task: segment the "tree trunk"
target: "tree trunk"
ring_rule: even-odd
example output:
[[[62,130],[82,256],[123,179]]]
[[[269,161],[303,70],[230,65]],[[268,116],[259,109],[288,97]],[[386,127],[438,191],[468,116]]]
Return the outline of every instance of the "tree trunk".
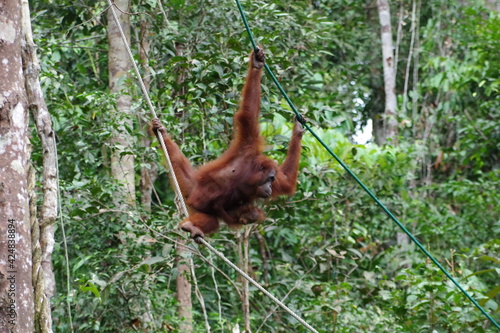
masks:
[[[384,80],[385,104],[383,119],[383,124],[384,128],[381,137],[377,137],[377,143],[384,144],[388,141],[393,144],[397,144],[398,131],[397,112],[397,103],[395,85],[395,78],[392,34],[390,10],[388,0],[378,0],[377,3],[381,28],[381,36]]]
[[[111,117],[116,125],[113,130],[111,140],[111,172],[113,177],[122,186],[116,201],[118,205],[123,207],[123,200],[129,205],[135,205],[135,186],[134,157],[130,152],[134,141],[132,136],[129,131],[133,130],[133,123],[131,113],[131,103],[132,101],[128,84],[130,77],[131,64],[127,50],[120,33],[112,12],[108,9],[108,27],[109,49],[108,59],[109,73],[109,84],[111,93],[116,94],[116,102],[117,110],[111,112]],[[114,3],[118,10],[115,10],[119,18],[120,24],[125,34],[128,46],[130,43],[130,20],[129,18],[130,0],[115,0]]]
[[[382,137],[377,138],[377,143],[382,145],[388,142],[393,145],[397,145],[398,141],[397,101],[395,88],[396,80],[395,66],[393,54],[392,32],[391,23],[390,9],[388,0],[378,0],[377,3],[381,28],[381,37],[383,64],[385,101],[385,106],[383,120],[383,129],[381,135]],[[404,232],[398,232],[396,237],[397,239],[397,244],[406,250],[409,243],[409,238]]]
[[[45,102],[39,81],[40,64],[36,54],[36,46],[33,41],[30,17],[29,5],[27,0],[22,0],[23,15],[22,20],[23,44],[23,63],[28,104],[33,117],[42,146],[43,158],[43,199],[39,222],[36,215],[36,199],[30,203],[32,215],[31,222],[33,261],[33,279],[35,310],[35,326],[37,332],[52,332],[52,322],[50,304],[50,299],[55,293],[55,280],[52,263],[52,255],[54,247],[54,234],[58,208],[57,201],[58,192],[57,175],[57,162],[55,140],[51,119]],[[30,188],[30,193],[34,193],[34,188]]]
[[[412,90],[413,88],[412,101],[412,112],[411,116],[412,124],[412,134],[415,140],[417,132],[419,126],[415,125],[420,122],[418,111],[418,92],[419,66],[419,56],[420,52],[418,51],[420,48],[420,22],[421,4],[421,0],[418,0],[417,6],[415,34],[415,48],[418,52],[414,52],[413,77]]]
[[[0,70],[0,125],[0,281],[0,332],[34,332],[34,317],[32,275],[32,257],[28,189],[28,163],[30,156],[28,144],[28,117],[27,98],[24,88],[25,84],[23,76],[21,43],[22,39],[21,23],[22,17],[22,5],[20,0],[2,2],[2,13],[0,17],[0,57],[2,61],[2,70]]]
[[[239,261],[240,269],[248,275],[249,268],[249,238],[251,229],[249,227],[245,227],[238,237],[238,247]],[[243,318],[244,324],[244,333],[251,333],[250,319],[249,286],[248,280],[240,276],[239,279],[241,281],[242,289],[241,297]]]
[[[193,332],[192,313],[192,285],[190,281],[191,277],[190,270],[190,265],[194,264],[192,260],[185,259],[191,254],[185,249],[186,245],[186,239],[179,237],[177,241],[177,267],[179,273],[176,280],[177,286],[177,299],[179,303],[178,314],[180,321],[181,319],[180,331],[188,333]],[[176,55],[179,56],[183,55],[183,44],[175,43]],[[177,79],[177,84],[180,85],[183,81],[185,77],[180,73]],[[182,117],[183,115],[182,111],[174,110],[176,117]],[[176,203],[178,211],[182,211],[178,202],[181,198],[177,198]],[[179,94],[174,93],[172,99],[179,98]],[[173,174],[173,169],[169,171]]]
[[[186,243],[185,239],[178,239],[177,247],[177,259],[178,275],[176,281],[176,285],[177,299],[179,303],[178,310],[178,315],[181,323],[179,327],[179,332],[189,333],[193,332],[192,315],[192,286],[189,280],[191,275],[190,272],[190,267],[189,252],[185,249]]]
[[[151,209],[152,195],[154,184],[158,176],[158,169],[157,164],[143,158],[139,188],[141,195],[141,203],[144,210],[150,213]],[[150,24],[145,17],[141,22],[140,27],[139,50],[139,58],[141,66],[143,70],[143,81],[147,91],[150,89],[151,75],[150,77],[149,57],[150,45],[148,40]],[[143,110],[144,116],[140,117],[140,126],[145,134],[141,140],[141,145],[145,151],[146,150],[151,149],[151,135],[148,135],[149,123],[149,110]]]

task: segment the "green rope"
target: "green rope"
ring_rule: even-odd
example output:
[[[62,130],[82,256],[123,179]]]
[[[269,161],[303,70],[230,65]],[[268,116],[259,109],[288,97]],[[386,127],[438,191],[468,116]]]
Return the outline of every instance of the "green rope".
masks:
[[[300,114],[266,63],[265,65],[265,69],[272,79],[299,120],[327,151],[346,171],[366,192],[377,204],[403,231],[419,248],[446,276],[488,319],[496,328],[500,330],[500,326],[478,303],[451,275],[425,248],[405,227],[389,210],[364,184],[350,169],[322,140],[308,125]],[[247,21],[246,16],[239,0],[235,0],[236,2],[254,50],[257,46]]]

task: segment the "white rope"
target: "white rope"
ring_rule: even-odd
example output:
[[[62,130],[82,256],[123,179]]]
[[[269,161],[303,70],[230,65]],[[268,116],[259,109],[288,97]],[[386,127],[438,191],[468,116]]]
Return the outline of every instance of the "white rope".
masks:
[[[244,278],[246,279],[282,308],[296,319],[304,326],[312,332],[317,333],[319,332],[317,331],[279,300],[229,260],[220,252],[213,247],[203,238],[199,237],[198,240],[235,270]],[[141,88],[153,115],[157,118],[154,108],[149,97],[148,91],[146,89],[130,48],[127,42],[126,37],[121,26],[113,4],[111,0],[107,0],[113,15],[130,58],[141,86]],[[173,168],[164,140],[159,140],[166,158],[171,173],[175,191],[181,205],[184,215],[189,216],[188,211]]]
[[[218,256],[230,266],[262,292],[296,319],[304,326],[312,332],[317,333],[319,332],[316,330],[284,304],[273,295],[265,289],[258,283],[249,276],[233,263],[225,257],[222,253],[218,251],[213,247],[203,238],[199,237],[198,240],[210,250]]]

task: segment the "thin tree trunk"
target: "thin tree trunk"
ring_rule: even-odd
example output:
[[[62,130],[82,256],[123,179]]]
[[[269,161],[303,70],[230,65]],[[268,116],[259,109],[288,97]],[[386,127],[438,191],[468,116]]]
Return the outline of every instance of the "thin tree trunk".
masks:
[[[384,78],[385,103],[384,116],[383,118],[384,128],[382,135],[383,137],[377,140],[380,144],[384,144],[389,141],[393,144],[397,144],[398,129],[397,114],[397,103],[395,85],[395,78],[393,49],[392,34],[390,10],[388,0],[378,0],[377,3],[381,28],[381,36]]]
[[[157,164],[143,159],[142,164],[139,188],[141,193],[141,202],[142,206],[147,212],[151,212],[152,192],[154,184],[158,176],[158,169]],[[139,49],[139,60],[144,73],[143,80],[147,91],[150,91],[150,84],[151,80],[149,62],[150,43],[148,37],[150,24],[145,17],[141,22],[140,26]],[[150,135],[147,135],[150,122],[148,120],[149,110],[143,110],[144,116],[140,117],[140,126],[145,134],[141,140],[141,145],[144,150],[151,149],[152,140]]]
[[[28,143],[28,108],[22,64],[22,50],[21,46],[22,38],[21,22],[22,18],[22,4],[20,0],[2,2],[2,10],[0,22],[0,28],[2,32],[2,42],[0,46],[0,57],[3,61],[0,73],[0,128],[1,157],[0,162],[0,276],[0,331],[17,333],[34,332],[34,307],[32,279],[32,257],[29,206],[28,187],[28,162],[30,158]]]
[[[238,240],[238,245],[239,265],[241,270],[248,275],[249,259],[249,228],[245,227],[243,231],[240,234]],[[242,289],[241,296],[242,308],[244,323],[244,333],[251,333],[250,318],[249,291],[249,287],[248,280],[240,276],[239,278],[241,282]]]
[[[135,186],[134,157],[130,152],[133,145],[133,138],[129,131],[134,128],[131,113],[131,100],[130,90],[127,84],[130,80],[130,76],[131,64],[128,53],[111,10],[108,10],[108,27],[109,49],[108,57],[109,73],[109,80],[110,92],[116,95],[116,101],[117,111],[112,110],[110,114],[113,120],[116,125],[110,140],[112,149],[111,156],[111,172],[113,177],[122,186],[116,202],[118,206],[123,206],[122,202],[124,201],[129,205],[135,205]],[[114,4],[120,10],[116,10],[120,24],[125,34],[128,46],[130,44],[130,21],[128,13],[130,6],[130,0],[115,0]]]
[[[157,164],[146,159],[149,154],[142,154],[141,173],[139,184],[139,190],[141,194],[141,204],[143,209],[147,212],[151,212],[152,194],[153,186],[158,174],[158,169]],[[148,37],[149,35],[149,25],[148,18],[144,17],[141,21],[139,34],[139,60],[143,75],[142,76],[143,82],[147,91],[149,92],[151,80],[149,62],[149,56],[150,46]],[[151,135],[148,135],[149,123],[147,116],[150,111],[144,108],[139,116],[139,125],[143,132],[141,140],[141,146],[144,151],[151,149]],[[155,328],[154,316],[151,310],[152,306],[151,299],[145,299],[146,305],[141,316],[144,327]]]
[[[193,261],[184,260],[191,254],[185,249],[186,241],[184,238],[179,238],[178,241],[177,251],[178,259],[177,264],[179,273],[177,277],[177,298],[179,303],[178,314],[180,319],[182,320],[180,328],[181,332],[189,333],[193,331],[192,314],[192,286],[190,280],[191,277],[190,272],[190,265],[193,265]],[[176,55],[183,55],[183,44],[175,43]],[[180,74],[177,79],[177,84],[181,84],[185,77]],[[182,117],[183,113],[182,111],[174,110],[176,117]],[[179,94],[174,93],[172,98],[178,98]],[[167,19],[166,14],[161,5],[159,6]],[[180,212],[179,205],[177,205],[179,210]],[[182,274],[179,272],[185,272]]]
[[[417,119],[418,115],[418,81],[419,77],[418,75],[419,71],[420,37],[420,18],[421,4],[421,0],[418,0],[417,6],[415,36],[415,48],[418,52],[414,52],[413,77],[412,90],[413,88],[412,101],[412,122],[413,136],[416,140],[416,134],[419,127],[417,124],[421,121]]]
[[[406,109],[408,89],[408,85],[410,74],[411,63],[412,61],[414,49],[414,45],[416,33],[416,12],[417,0],[413,0],[412,3],[411,36],[408,58],[407,59],[407,64],[405,74],[405,78],[403,92],[403,101],[402,112],[406,113]]]
[[[56,289],[52,263],[52,255],[54,248],[54,234],[58,208],[57,201],[58,192],[57,177],[57,164],[55,140],[51,119],[46,105],[38,78],[40,70],[40,65],[36,53],[36,46],[33,41],[30,17],[29,5],[27,0],[23,0],[23,18],[22,23],[23,37],[23,63],[28,103],[41,141],[43,156],[43,199],[40,217],[40,221],[36,221],[36,215],[31,217],[32,226],[33,262],[33,281],[35,304],[35,326],[37,332],[52,332],[52,321],[50,305],[50,300]]]
[[[404,10],[405,4],[403,0],[400,5],[400,10],[398,16],[398,25],[396,37],[395,54],[394,68],[394,72],[397,73],[399,61],[399,52],[401,39],[403,34],[402,33],[402,28],[404,24],[405,17],[404,12]]]
[[[179,239],[177,245],[177,259],[178,275],[176,281],[176,289],[179,306],[178,307],[178,315],[181,322],[179,328],[179,332],[189,333],[193,332],[192,313],[192,296],[191,294],[192,286],[189,280],[191,275],[190,272],[190,265],[189,254],[185,247],[187,242],[183,239]]]

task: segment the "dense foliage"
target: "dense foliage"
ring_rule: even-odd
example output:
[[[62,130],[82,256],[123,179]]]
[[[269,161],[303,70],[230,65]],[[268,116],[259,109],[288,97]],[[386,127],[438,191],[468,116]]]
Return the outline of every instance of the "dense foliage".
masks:
[[[265,48],[270,67],[318,134],[484,307],[499,321],[500,223],[499,127],[500,94],[500,15],[475,1],[437,0],[419,2],[414,38],[411,31],[412,1],[391,2],[394,34],[402,19],[398,64],[398,83],[400,134],[399,146],[379,146],[355,143],[353,136],[384,109],[378,15],[373,1],[296,1],[275,0],[244,2],[255,37]],[[135,325],[146,325],[149,332],[175,332],[177,325],[175,291],[176,268],[174,242],[181,233],[175,228],[179,219],[164,167],[156,184],[157,194],[151,215],[138,206],[130,211],[117,211],[114,196],[117,186],[109,175],[109,136],[116,121],[109,116],[115,100],[108,92],[105,2],[85,1],[32,2],[33,27],[42,63],[42,83],[57,134],[63,212],[69,262],[65,259],[62,231],[59,225],[54,262],[59,292],[53,300],[55,332],[69,332],[67,301],[71,304],[74,325],[78,332],[133,332]],[[251,275],[321,332],[487,332],[493,329],[477,309],[414,246],[402,247],[396,243],[397,228],[311,136],[305,136],[298,194],[267,206],[269,218],[250,239]],[[186,0],[164,1],[146,0],[132,4],[133,47],[138,44],[140,21],[150,23],[151,96],[164,121],[195,165],[218,156],[230,139],[232,118],[238,102],[250,46],[234,2],[223,0]],[[197,249],[213,263],[213,267],[193,251],[197,285],[204,300],[213,332],[228,332],[242,321],[238,291],[240,280],[234,272],[205,249]],[[269,142],[269,154],[278,160],[283,159],[292,118],[289,108],[269,79],[263,79],[263,130]],[[258,332],[302,332],[306,329],[251,287],[252,328]],[[224,229],[209,241],[234,262],[238,262],[237,233]],[[162,160],[153,147],[140,147],[140,138],[149,135],[139,125],[129,129],[136,141],[133,152],[143,163]],[[132,83],[136,119],[150,120],[137,84]],[[202,308],[197,298],[194,302],[196,331],[204,331]],[[67,265],[70,275],[67,289]]]

